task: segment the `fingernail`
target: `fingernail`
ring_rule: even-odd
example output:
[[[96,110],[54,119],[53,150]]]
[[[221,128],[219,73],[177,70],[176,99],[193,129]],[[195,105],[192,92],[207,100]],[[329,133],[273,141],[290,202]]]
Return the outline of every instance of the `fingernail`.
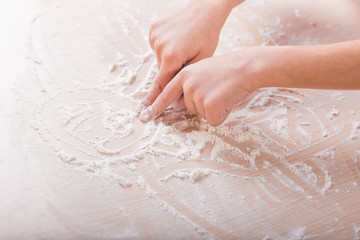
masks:
[[[136,112],[140,114],[144,109],[150,105],[150,102],[148,100],[144,100],[144,101],[137,105],[137,107],[135,109]]]
[[[140,120],[145,121],[149,121],[153,118],[154,114],[154,111],[152,106],[147,107],[145,110],[143,110],[140,115]]]
[[[137,113],[141,113],[146,107],[143,103],[141,103],[136,106],[135,110]]]

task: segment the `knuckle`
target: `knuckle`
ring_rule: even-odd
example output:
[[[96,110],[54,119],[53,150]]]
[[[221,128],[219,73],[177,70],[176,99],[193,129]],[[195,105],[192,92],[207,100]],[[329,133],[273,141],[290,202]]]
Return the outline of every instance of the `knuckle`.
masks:
[[[175,55],[173,51],[169,50],[164,50],[162,54],[162,56],[163,60],[169,63],[173,62],[173,61],[175,57]]]
[[[150,45],[151,49],[155,49],[154,45],[154,41],[152,37],[150,37],[149,40]]]
[[[154,24],[151,24],[149,28],[150,33],[154,31],[155,27]]]
[[[151,24],[149,30],[150,28],[150,32],[152,32],[156,29],[158,24],[157,23],[153,23]]]
[[[163,47],[161,56],[163,57],[161,58],[171,66],[180,68],[182,65],[182,58],[181,54],[178,50],[177,48],[167,45]]]
[[[197,94],[195,98],[194,99],[195,102],[198,103],[203,103],[204,99],[204,96],[201,94]]]
[[[158,79],[156,80],[155,80],[154,84],[153,89],[158,92],[162,92],[164,89],[166,85],[167,84],[162,81]]]
[[[154,43],[155,39],[155,37],[153,33],[151,31],[149,34],[149,41],[152,43]]]
[[[183,88],[184,94],[191,95],[193,94],[195,90],[195,86],[194,85],[190,83],[191,84],[188,84]]]
[[[163,50],[162,49],[164,46],[164,42],[160,40],[158,40],[155,36],[154,39],[154,49],[157,51]]]
[[[204,107],[207,112],[212,112],[214,110],[215,106],[216,105],[214,100],[205,100],[204,103]]]

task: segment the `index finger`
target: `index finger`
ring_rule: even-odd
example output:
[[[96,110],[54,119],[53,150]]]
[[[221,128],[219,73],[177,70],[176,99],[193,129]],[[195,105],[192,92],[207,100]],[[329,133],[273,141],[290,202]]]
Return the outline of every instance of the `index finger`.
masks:
[[[140,117],[141,120],[146,122],[151,120],[155,118],[165,111],[166,108],[180,97],[183,91],[182,92],[182,87],[181,82],[180,82],[178,77],[174,76],[176,77],[168,83],[164,89],[158,96],[152,105],[151,105],[147,108],[141,112]]]
[[[179,70],[179,67],[173,64],[171,64],[165,61],[161,67],[156,77],[153,88],[147,95],[143,101],[136,107],[136,111],[139,113],[145,109],[147,107],[152,104],[163,90],[168,83],[174,76]]]

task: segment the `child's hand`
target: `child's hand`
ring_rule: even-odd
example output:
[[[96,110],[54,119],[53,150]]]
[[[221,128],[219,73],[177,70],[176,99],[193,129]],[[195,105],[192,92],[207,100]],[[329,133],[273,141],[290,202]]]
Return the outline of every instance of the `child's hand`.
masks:
[[[144,101],[138,105],[136,110],[140,113],[144,109],[155,101],[155,100],[169,82],[184,65],[188,65],[196,62],[202,59],[212,56],[217,46],[221,29],[233,6],[226,1],[222,0],[192,0],[185,8],[173,15],[157,22],[151,26],[149,38],[151,47],[153,48],[156,54],[159,71],[155,81],[153,90],[149,93]]]
[[[260,77],[260,72],[262,64],[259,57],[265,53],[259,48],[248,48],[236,53],[220,56],[205,59],[194,64],[188,66],[183,69],[174,77],[157,98],[154,103],[141,113],[140,118],[143,121],[149,121],[162,113],[168,106],[179,98],[183,93],[185,106],[190,113],[200,115],[208,121],[208,123],[214,126],[219,125],[226,119],[232,108],[242,101],[253,91],[257,88],[257,81]]]

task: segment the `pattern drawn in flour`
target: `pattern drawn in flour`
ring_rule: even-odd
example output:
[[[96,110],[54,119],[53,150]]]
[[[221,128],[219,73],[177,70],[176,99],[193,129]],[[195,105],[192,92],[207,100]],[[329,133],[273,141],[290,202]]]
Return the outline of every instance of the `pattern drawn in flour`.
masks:
[[[216,128],[212,127],[199,117],[190,115],[182,110],[169,109],[155,121],[145,124],[141,123],[133,109],[149,90],[157,72],[156,59],[147,44],[147,26],[140,21],[142,8],[136,14],[126,2],[99,2],[81,4],[85,12],[97,4],[99,12],[96,19],[87,22],[78,17],[80,23],[66,26],[45,36],[43,41],[32,39],[31,47],[41,60],[37,67],[42,94],[46,96],[33,112],[31,124],[42,140],[61,161],[75,169],[128,189],[137,188],[144,192],[144,196],[157,200],[165,211],[187,223],[206,238],[221,237],[238,237],[238,233],[230,231],[231,226],[218,225],[217,216],[224,216],[219,211],[231,211],[220,208],[211,212],[211,202],[193,211],[198,201],[186,200],[172,187],[177,185],[180,189],[203,187],[202,194],[211,199],[212,187],[240,183],[245,184],[251,194],[221,199],[221,205],[240,203],[238,208],[265,201],[274,207],[282,205],[281,198],[291,193],[294,199],[287,200],[289,204],[297,198],[307,198],[310,205],[326,197],[333,185],[330,166],[335,163],[336,150],[344,143],[358,145],[360,133],[358,117],[347,98],[351,93],[270,88],[258,90],[248,100],[237,107],[224,124]],[[51,18],[50,14],[41,16],[33,25],[34,32],[42,28],[50,32],[51,26],[42,26],[42,18]],[[224,36],[225,45],[235,48],[236,42]],[[349,153],[356,162],[359,155],[358,151]],[[66,43],[66,51],[59,48],[60,41]],[[234,193],[225,187],[223,191],[231,197]],[[68,37],[75,27],[79,35]],[[256,210],[247,210],[257,216]],[[99,28],[89,28],[91,24]],[[235,32],[230,27],[227,32]],[[247,32],[244,38],[250,38]]]

